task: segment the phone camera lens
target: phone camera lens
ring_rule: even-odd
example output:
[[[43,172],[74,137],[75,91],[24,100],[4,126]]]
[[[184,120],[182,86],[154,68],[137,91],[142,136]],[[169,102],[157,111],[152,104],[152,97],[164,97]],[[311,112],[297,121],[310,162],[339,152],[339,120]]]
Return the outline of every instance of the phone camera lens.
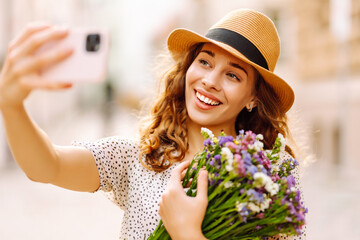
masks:
[[[98,51],[100,47],[100,43],[101,39],[99,34],[90,34],[87,36],[86,43],[86,50],[89,52],[94,52]]]

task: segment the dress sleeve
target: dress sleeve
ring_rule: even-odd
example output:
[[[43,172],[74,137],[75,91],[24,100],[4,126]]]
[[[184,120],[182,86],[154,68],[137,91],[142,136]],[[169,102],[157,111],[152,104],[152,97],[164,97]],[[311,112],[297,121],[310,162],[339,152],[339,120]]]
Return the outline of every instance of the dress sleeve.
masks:
[[[130,183],[129,178],[130,172],[133,168],[132,166],[138,158],[138,148],[135,141],[118,137],[107,137],[94,142],[73,142],[73,145],[87,148],[93,155],[99,173],[100,181],[100,185],[98,191],[103,191],[108,199],[117,204],[120,208],[124,209],[128,198],[129,186]]]
[[[284,234],[280,234],[272,237],[267,238],[267,240],[306,240],[306,225],[304,225],[302,231],[303,232],[299,235],[295,235],[289,236]],[[296,181],[295,189],[300,190],[300,194],[302,201],[304,201],[304,197],[302,187],[302,185],[300,181],[300,165],[296,166],[292,173]],[[282,152],[280,153],[279,164],[285,160],[291,158],[292,158],[291,155],[286,152]]]

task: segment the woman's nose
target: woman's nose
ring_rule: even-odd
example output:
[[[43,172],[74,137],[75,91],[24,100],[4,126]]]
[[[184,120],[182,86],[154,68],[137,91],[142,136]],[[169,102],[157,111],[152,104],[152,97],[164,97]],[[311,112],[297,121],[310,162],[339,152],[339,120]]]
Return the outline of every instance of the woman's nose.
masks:
[[[214,71],[212,71],[212,72],[206,75],[202,78],[202,84],[208,88],[211,89],[211,88],[218,91],[220,88],[220,78],[218,74]]]

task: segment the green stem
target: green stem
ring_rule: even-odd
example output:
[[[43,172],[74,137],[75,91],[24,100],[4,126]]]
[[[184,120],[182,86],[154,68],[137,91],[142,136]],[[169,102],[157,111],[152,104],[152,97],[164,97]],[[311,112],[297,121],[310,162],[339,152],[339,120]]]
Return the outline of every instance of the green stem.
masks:
[[[211,239],[214,239],[213,236],[215,234],[220,230],[226,228],[233,220],[234,222],[235,217],[231,217],[231,218],[214,228],[205,234],[206,233],[204,233],[207,237],[211,237]]]

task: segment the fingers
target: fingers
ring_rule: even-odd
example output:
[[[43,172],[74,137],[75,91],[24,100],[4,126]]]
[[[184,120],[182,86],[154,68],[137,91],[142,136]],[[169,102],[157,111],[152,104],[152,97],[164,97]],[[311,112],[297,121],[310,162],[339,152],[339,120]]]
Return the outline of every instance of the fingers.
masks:
[[[180,163],[178,166],[173,169],[171,174],[170,181],[175,181],[180,183],[180,182],[182,178],[182,172],[188,168],[190,164],[190,161],[187,161]]]
[[[205,170],[200,170],[200,173],[198,177],[197,188],[197,194],[196,198],[207,203],[208,191],[208,172]]]
[[[21,44],[29,37],[33,34],[37,32],[41,31],[50,27],[51,27],[51,25],[47,23],[37,22],[31,22],[33,23],[29,23],[27,27],[9,44],[9,50],[11,50]]]
[[[63,60],[70,56],[73,52],[74,51],[70,48],[63,48],[59,49],[54,49],[50,50],[38,55],[31,58],[30,57],[26,58],[18,63],[15,67],[14,65],[13,73],[14,77],[18,77],[27,74],[27,73],[36,72],[40,70],[50,66]]]
[[[42,30],[32,34],[27,38],[29,39],[24,39],[20,45],[19,43],[17,47],[12,49],[9,56],[12,62],[16,62],[17,61],[21,58],[29,55],[32,54],[42,46],[46,43],[57,40],[61,39],[67,36],[68,32],[68,29],[56,27],[48,27],[50,28],[45,28]]]
[[[181,179],[184,179],[185,175],[186,175],[187,169],[186,169],[182,171],[181,174]]]
[[[24,81],[24,83],[22,83],[28,87],[28,88],[35,89],[54,90],[58,90],[71,88],[73,86],[72,83],[68,83],[52,82],[47,82],[44,80],[40,80],[36,81]]]
[[[20,84],[28,90],[35,89],[54,90],[68,89],[68,88],[72,87],[72,83],[51,82],[48,81],[39,77],[36,75],[32,75],[21,79]]]

